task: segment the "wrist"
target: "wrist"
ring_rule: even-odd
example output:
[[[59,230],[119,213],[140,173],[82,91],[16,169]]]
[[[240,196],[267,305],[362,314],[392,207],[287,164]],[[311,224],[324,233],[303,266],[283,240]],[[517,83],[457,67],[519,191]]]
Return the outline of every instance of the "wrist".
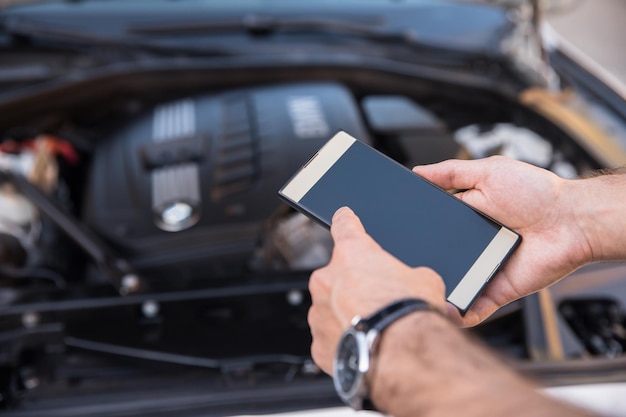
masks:
[[[489,408],[496,415],[514,415],[514,411],[523,405],[523,401],[511,400],[511,396],[537,401],[535,392],[527,383],[488,352],[477,345],[448,320],[435,312],[422,311],[411,314],[391,325],[380,342],[375,371],[371,374],[370,387],[370,398],[380,411],[399,417],[406,415],[439,416],[465,414],[469,416],[485,414],[484,404],[480,400],[492,399]]]
[[[369,375],[370,397],[372,401],[380,411],[392,414],[393,407],[398,401],[405,402],[409,399],[413,402],[411,409],[421,409],[420,396],[428,391],[428,385],[420,378],[413,378],[421,373],[421,361],[418,356],[420,351],[415,351],[414,346],[423,346],[428,333],[441,331],[443,326],[451,325],[447,320],[435,311],[420,311],[402,318],[390,326],[380,340],[374,372]],[[412,384],[405,384],[406,375],[412,375]],[[406,390],[410,390],[421,395],[412,395]]]
[[[416,298],[403,298],[388,304],[366,317],[355,316],[349,329],[344,332],[338,344],[333,363],[333,379],[336,391],[345,403],[356,410],[371,409],[372,405],[368,400],[370,376],[374,371],[380,338],[388,327],[405,316],[417,311],[436,311],[435,307],[422,299]]]
[[[573,212],[574,219],[571,223],[582,237],[584,244],[584,254],[580,260],[580,265],[600,261],[606,261],[622,259],[626,256],[626,209],[623,202],[626,198],[626,175],[604,175],[598,177],[567,181],[567,188],[568,202]]]

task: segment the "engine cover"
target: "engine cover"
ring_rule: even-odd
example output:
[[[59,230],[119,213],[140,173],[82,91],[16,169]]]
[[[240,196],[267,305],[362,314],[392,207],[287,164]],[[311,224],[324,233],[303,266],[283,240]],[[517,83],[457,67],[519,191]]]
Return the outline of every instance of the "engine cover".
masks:
[[[171,274],[175,268],[176,274],[218,276],[240,271],[257,244],[265,222],[279,206],[277,190],[335,131],[342,129],[359,138],[368,138],[353,97],[345,87],[332,83],[306,83],[237,90],[219,94],[191,97],[161,105],[137,120],[97,147],[88,182],[84,215],[86,222],[127,256],[136,269],[152,269],[158,274]]]

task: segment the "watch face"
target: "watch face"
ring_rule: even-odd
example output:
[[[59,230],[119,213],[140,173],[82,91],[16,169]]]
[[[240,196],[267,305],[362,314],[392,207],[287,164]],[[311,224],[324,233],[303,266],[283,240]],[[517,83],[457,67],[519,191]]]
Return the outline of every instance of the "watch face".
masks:
[[[351,333],[347,333],[340,344],[337,354],[337,379],[342,391],[347,392],[351,391],[359,374],[359,351],[357,341],[355,335]]]
[[[348,330],[342,337],[339,343],[334,362],[334,383],[336,390],[342,399],[349,404],[357,398],[365,388],[364,385],[364,375],[367,371],[369,367],[369,352],[364,333],[353,330]]]

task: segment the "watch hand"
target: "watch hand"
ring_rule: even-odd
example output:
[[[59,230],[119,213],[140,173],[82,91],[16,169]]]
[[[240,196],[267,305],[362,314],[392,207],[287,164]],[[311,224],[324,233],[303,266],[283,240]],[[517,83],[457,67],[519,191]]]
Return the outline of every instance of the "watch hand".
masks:
[[[348,364],[349,368],[353,370],[357,370],[358,368],[358,360],[357,356],[353,355],[349,358]]]

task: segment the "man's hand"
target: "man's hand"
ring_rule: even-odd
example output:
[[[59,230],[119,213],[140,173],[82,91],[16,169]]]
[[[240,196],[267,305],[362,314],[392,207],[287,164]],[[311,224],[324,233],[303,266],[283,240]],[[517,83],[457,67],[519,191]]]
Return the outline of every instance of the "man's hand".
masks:
[[[411,268],[398,260],[380,247],[365,231],[358,217],[349,209],[344,207],[338,210],[333,218],[331,232],[335,244],[330,264],[312,273],[309,286],[313,302],[308,317],[313,338],[312,355],[316,363],[327,373],[332,373],[332,361],[340,336],[349,326],[354,315],[367,316],[385,305],[401,298],[413,297],[422,298],[445,312],[445,289],[443,281],[435,272],[427,268]]]
[[[493,157],[482,160],[472,161],[449,160],[438,164],[414,167],[413,171],[446,190],[462,190],[456,196],[521,234],[522,241],[520,246],[462,319],[453,307],[449,306],[450,315],[463,325],[474,325],[482,321],[503,305],[548,286],[593,259],[592,248],[581,223],[577,221],[576,208],[582,203],[576,198],[585,198],[580,195],[572,195],[571,186],[575,181],[565,180],[545,170],[503,157]]]
[[[467,338],[457,327],[440,315],[423,311],[403,317],[390,325],[381,336],[376,359],[376,371],[370,375],[370,397],[378,409],[387,414],[399,417],[421,416],[432,417],[456,415],[472,416],[501,415],[520,417],[531,416],[584,416],[583,412],[560,404],[541,395],[531,386],[497,360],[494,355]],[[429,268],[411,268],[384,251],[365,231],[357,216],[349,208],[341,208],[333,218],[331,231],[335,244],[331,261],[326,267],[316,270],[310,280],[312,306],[309,312],[309,322],[313,336],[312,353],[315,362],[327,373],[332,373],[332,361],[340,336],[355,315],[366,316],[393,301],[408,297],[422,298],[442,310],[446,308],[444,283],[440,276]]]

